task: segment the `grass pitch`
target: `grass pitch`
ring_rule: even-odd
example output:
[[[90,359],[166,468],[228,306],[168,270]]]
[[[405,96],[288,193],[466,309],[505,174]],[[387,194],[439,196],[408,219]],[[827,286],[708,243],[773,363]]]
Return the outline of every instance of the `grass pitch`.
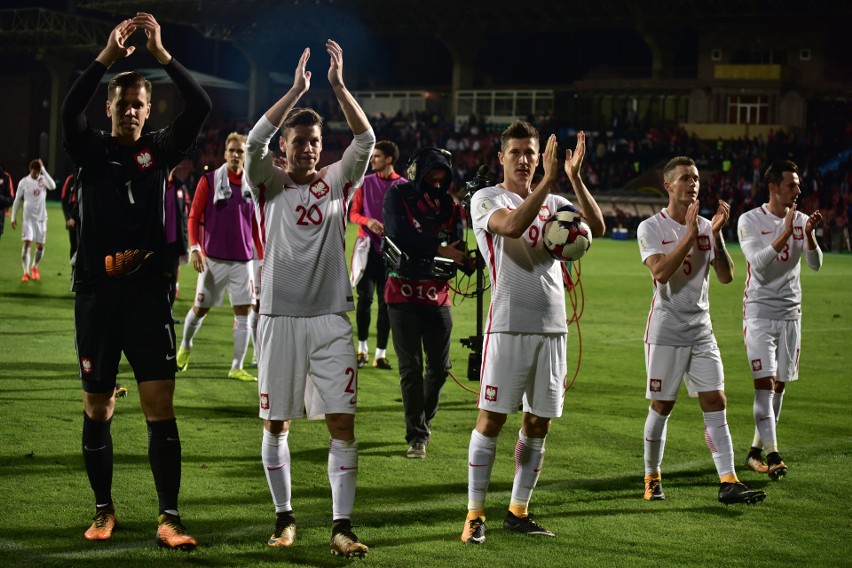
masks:
[[[662,477],[668,501],[651,503],[642,501],[642,432],[646,411],[642,338],[652,285],[635,243],[599,239],[581,265],[586,307],[578,331],[572,325],[568,361],[576,364],[582,335],[582,362],[579,377],[567,396],[564,417],[553,422],[542,475],[530,508],[558,537],[543,541],[506,533],[501,526],[511,487],[517,415],[510,418],[500,439],[488,502],[488,541],[483,547],[463,546],[458,540],[466,509],[467,445],[476,414],[475,396],[448,379],[426,460],[407,460],[397,372],[366,368],[361,371],[357,433],[361,454],[354,522],[358,536],[372,548],[365,562],[375,566],[778,566],[850,566],[852,431],[849,408],[852,256],[828,254],[819,274],[803,268],[804,305],[801,380],[787,387],[778,435],[790,475],[776,484],[741,467],[752,436],[752,386],[741,333],[741,300],[746,266],[737,246],[730,246],[737,273],[732,285],[711,284],[711,312],[727,375],[728,413],[741,478],[769,494],[764,504],[725,508],[716,501],[717,477],[704,441],[700,408],[683,393],[670,422]],[[339,566],[346,562],[329,555],[330,495],[326,475],[327,433],[323,423],[300,421],[291,428],[293,499],[299,530],[293,549],[269,549],[264,543],[273,530],[274,514],[260,460],[261,427],[255,385],[226,379],[232,353],[230,308],[213,308],[196,339],[189,369],[178,376],[175,405],[183,444],[182,516],[201,546],[192,554],[159,551],[154,544],[157,503],[147,460],[146,431],[131,370],[123,362],[119,381],[131,389],[128,398],[118,401],[112,429],[115,448],[114,496],[120,525],[110,542],[91,543],[82,539],[94,507],[80,452],[81,404],[73,341],[73,296],[69,291],[68,243],[60,209],[51,203],[47,245],[39,282],[20,283],[20,233],[7,224],[0,245],[0,340],[0,472],[3,516],[0,552],[2,566],[135,566],[185,564],[212,566]],[[475,300],[468,298],[454,307],[453,372],[463,387],[476,388],[466,377],[468,351],[458,340],[475,334]],[[184,266],[174,315],[183,320],[194,294],[195,272]]]

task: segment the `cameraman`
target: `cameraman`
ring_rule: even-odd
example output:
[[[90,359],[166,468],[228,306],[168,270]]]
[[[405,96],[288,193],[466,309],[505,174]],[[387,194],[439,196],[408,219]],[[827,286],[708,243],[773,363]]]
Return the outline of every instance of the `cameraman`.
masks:
[[[386,237],[400,250],[399,261],[389,267],[385,290],[394,347],[399,361],[401,389],[406,423],[407,458],[425,459],[426,445],[430,436],[430,423],[437,411],[440,394],[450,367],[449,353],[452,325],[449,296],[449,279],[458,267],[467,268],[468,260],[462,242],[462,220],[460,211],[448,191],[452,178],[449,151],[429,147],[414,154],[408,168],[409,182],[392,186],[385,196],[383,211]],[[423,370],[423,351],[426,365],[425,376]]]

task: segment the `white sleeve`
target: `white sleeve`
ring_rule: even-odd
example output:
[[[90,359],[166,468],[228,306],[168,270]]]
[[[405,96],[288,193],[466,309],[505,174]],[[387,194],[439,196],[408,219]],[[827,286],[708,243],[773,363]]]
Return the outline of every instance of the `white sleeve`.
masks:
[[[41,173],[44,177],[45,185],[48,190],[56,190],[56,185],[55,181],[49,174],[46,169],[41,169]]]
[[[813,250],[807,250],[807,248],[804,249],[805,258],[808,265],[812,270],[817,271],[821,268],[823,261],[823,254],[821,249],[817,243],[817,247]]]
[[[740,245],[747,262],[754,269],[761,271],[767,267],[779,253],[770,245],[764,246],[758,237],[759,232],[757,228],[753,226],[749,223],[749,217],[742,215],[738,221],[738,233]]]
[[[640,223],[637,232],[637,240],[639,245],[642,263],[648,258],[658,254],[667,254],[665,249],[662,246],[662,240],[654,234],[654,228],[649,219]]]
[[[353,140],[344,152],[341,160],[342,174],[344,179],[354,185],[360,185],[367,168],[376,140],[375,133],[371,127],[368,130],[360,134],[354,136]]]
[[[22,188],[20,182],[19,182],[17,191],[16,192],[13,204],[11,215],[12,220],[16,220],[16,215],[23,201],[23,194],[26,189]]]
[[[249,189],[253,196],[257,198],[260,184],[270,188],[275,169],[272,156],[269,151],[269,143],[278,129],[263,115],[250,131],[247,138],[246,171]]]
[[[488,228],[488,223],[491,216],[497,211],[501,209],[506,209],[505,205],[498,203],[493,197],[491,193],[485,190],[481,190],[473,194],[470,205],[472,222],[474,228],[479,228],[486,232],[491,232]]]

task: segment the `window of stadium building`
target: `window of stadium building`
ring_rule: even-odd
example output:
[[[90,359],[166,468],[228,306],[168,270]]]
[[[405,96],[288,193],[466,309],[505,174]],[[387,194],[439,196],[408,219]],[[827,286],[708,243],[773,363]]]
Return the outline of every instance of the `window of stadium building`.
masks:
[[[768,102],[766,97],[751,95],[729,96],[728,103],[728,122],[731,124],[766,124],[768,117]]]

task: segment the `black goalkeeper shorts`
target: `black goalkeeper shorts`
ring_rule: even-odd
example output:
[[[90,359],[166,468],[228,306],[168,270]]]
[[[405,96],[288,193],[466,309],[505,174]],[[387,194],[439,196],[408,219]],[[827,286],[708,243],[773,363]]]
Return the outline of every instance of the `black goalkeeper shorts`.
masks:
[[[75,339],[80,374],[84,391],[91,393],[107,393],[114,389],[122,351],[132,368],[137,382],[153,380],[174,380],[176,371],[176,349],[174,328],[169,301],[169,281],[160,275],[148,274],[132,278],[105,278],[77,292],[75,303]]]

